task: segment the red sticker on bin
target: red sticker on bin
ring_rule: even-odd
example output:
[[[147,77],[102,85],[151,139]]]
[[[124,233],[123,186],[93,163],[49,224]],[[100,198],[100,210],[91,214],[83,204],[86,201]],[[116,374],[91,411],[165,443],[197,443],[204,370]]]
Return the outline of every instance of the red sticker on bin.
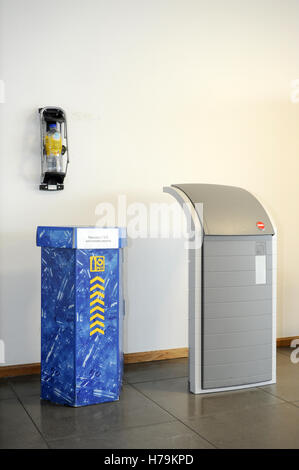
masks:
[[[265,228],[265,226],[263,222],[262,221],[258,221],[256,224],[257,228],[260,230],[264,230]]]

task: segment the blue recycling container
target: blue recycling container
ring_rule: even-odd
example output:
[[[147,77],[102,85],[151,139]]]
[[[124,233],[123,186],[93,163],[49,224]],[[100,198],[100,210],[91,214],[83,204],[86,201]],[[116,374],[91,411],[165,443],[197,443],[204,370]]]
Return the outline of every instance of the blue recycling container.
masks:
[[[123,320],[124,310],[122,265],[123,259],[123,248],[126,243],[126,233],[122,228],[72,227],[54,227],[38,226],[37,231],[37,246],[41,246],[41,398],[50,401],[75,407],[118,400],[121,388],[123,369]]]

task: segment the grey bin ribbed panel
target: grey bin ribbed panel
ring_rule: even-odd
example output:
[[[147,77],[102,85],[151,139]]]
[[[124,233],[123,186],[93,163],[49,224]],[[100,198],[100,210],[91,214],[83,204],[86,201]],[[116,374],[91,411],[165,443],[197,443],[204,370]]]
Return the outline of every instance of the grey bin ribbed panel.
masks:
[[[271,380],[272,376],[272,258],[271,250],[272,235],[262,235],[258,236],[205,236],[203,248],[203,340],[202,385],[204,389],[215,388],[253,383]],[[266,283],[256,285],[255,258],[257,254],[264,254],[266,258]]]
[[[207,257],[205,267],[206,272],[210,271],[214,272],[231,271],[238,271],[236,272],[245,271],[255,271],[255,259],[253,255],[246,256],[239,256],[213,256]],[[267,254],[267,267],[271,268],[271,256]]]
[[[230,272],[232,271],[224,272],[205,272],[206,285],[208,285],[210,289],[216,288],[220,286],[225,287],[236,287],[251,286],[255,286],[255,270],[239,271]],[[267,270],[267,277],[269,280],[270,284],[272,284],[272,270]]]
[[[272,339],[272,331],[268,330],[260,330],[244,332],[232,332],[229,334],[210,334],[204,335],[204,352],[211,350],[219,350],[221,351],[225,349],[236,348],[235,353],[235,359],[238,363],[238,349],[249,346],[261,345],[271,343]]]
[[[263,358],[269,359],[269,348],[268,344],[261,344],[263,345],[245,346],[238,349],[238,360],[240,364],[248,362],[248,358],[253,361]],[[233,363],[235,360],[235,351],[234,347],[229,349],[221,350],[214,349],[206,351],[206,359],[207,363],[211,366],[215,366],[224,364],[225,365]]]
[[[266,286],[262,285],[253,286],[250,285],[246,287],[232,287],[204,288],[204,298],[207,303],[211,302],[244,301],[249,301],[253,299],[258,300],[271,299],[272,292],[271,285]]]
[[[205,305],[205,319],[214,318],[234,317],[238,317],[256,315],[272,314],[272,298],[267,300],[256,300],[237,302],[233,302],[219,303],[210,302]]]

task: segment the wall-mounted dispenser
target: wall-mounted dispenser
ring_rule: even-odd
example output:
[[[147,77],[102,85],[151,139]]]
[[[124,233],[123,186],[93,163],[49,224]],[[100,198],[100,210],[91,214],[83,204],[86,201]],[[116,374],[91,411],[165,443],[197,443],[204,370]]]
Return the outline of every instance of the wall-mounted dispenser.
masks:
[[[61,108],[55,107],[45,107],[39,109],[40,119],[41,143],[41,177],[40,190],[60,190],[64,189],[64,180],[66,175],[69,162],[68,142],[67,133],[67,124],[65,111]]]

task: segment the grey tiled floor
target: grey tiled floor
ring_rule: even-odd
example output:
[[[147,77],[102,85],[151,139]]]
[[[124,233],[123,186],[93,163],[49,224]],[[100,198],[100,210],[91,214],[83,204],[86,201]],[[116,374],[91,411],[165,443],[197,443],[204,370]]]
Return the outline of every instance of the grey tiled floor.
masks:
[[[187,360],[183,359],[140,364],[126,366],[122,393],[119,401],[80,408],[72,408],[56,405],[39,400],[39,376],[20,377],[0,380],[0,448],[167,448],[205,449],[214,448],[299,448],[299,364],[292,364],[290,360],[290,349],[280,348],[277,355],[277,384],[260,388],[214,394],[196,395],[188,393],[187,378],[188,367]]]

